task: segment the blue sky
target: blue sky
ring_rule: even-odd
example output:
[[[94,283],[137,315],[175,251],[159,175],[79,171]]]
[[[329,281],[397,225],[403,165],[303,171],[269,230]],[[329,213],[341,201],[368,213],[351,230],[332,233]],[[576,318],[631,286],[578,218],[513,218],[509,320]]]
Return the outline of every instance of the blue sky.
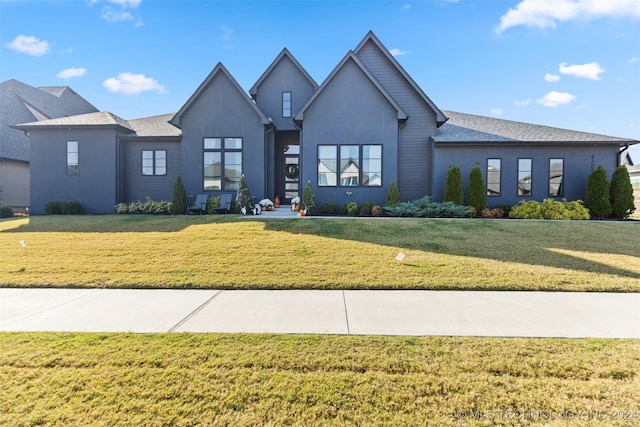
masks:
[[[178,111],[218,62],[222,62],[247,91],[282,49],[286,46],[319,84],[350,49],[354,49],[367,32],[372,29],[427,94],[442,109],[623,137],[640,139],[640,0],[534,0],[326,1],[65,0],[0,0],[0,82],[13,78],[34,86],[70,86],[99,109],[130,119]],[[640,146],[631,150],[635,163],[640,163]]]

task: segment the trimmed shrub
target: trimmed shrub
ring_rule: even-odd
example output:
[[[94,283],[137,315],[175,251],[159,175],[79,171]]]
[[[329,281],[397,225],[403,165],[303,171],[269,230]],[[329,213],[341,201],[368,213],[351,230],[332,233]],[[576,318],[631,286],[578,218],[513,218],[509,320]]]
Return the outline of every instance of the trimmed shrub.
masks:
[[[456,218],[469,216],[469,207],[457,205],[451,202],[446,202],[440,203],[432,202],[429,195],[411,202],[402,202],[392,206],[385,207],[384,209],[390,216],[407,217],[440,218]]]
[[[474,207],[477,213],[483,212],[486,207],[486,190],[484,181],[481,170],[478,163],[470,170],[469,181],[467,191],[467,205]]]
[[[610,202],[612,211],[611,216],[615,218],[625,219],[635,210],[633,189],[626,166],[622,165],[616,169],[612,175],[610,186]]]
[[[355,216],[359,215],[358,214],[358,210],[357,203],[355,202],[347,202],[341,206],[341,211],[342,215]]]
[[[53,201],[45,204],[45,213],[51,215],[58,215],[62,214],[69,215],[74,215],[81,214],[83,209],[81,204],[77,202],[63,202]]]
[[[392,206],[399,203],[400,201],[400,193],[395,181],[391,181],[386,197],[386,206]]]
[[[240,185],[237,191],[236,200],[236,209],[242,212],[243,207],[246,214],[250,214],[253,210],[255,208],[255,204],[252,196],[250,192],[244,176],[243,174],[241,177]]]
[[[382,207],[378,205],[374,205],[371,210],[371,214],[374,216],[378,217],[382,216],[384,212]]]
[[[220,205],[220,196],[211,196],[213,197],[208,197],[205,210],[207,214],[212,214],[214,209],[218,208]]]
[[[501,209],[503,212],[503,217],[508,217],[510,212],[512,208],[512,206],[508,204],[499,204],[494,207]]]
[[[589,220],[589,211],[583,206],[581,200],[568,202],[564,199],[562,202],[551,199],[545,199],[542,203],[535,201],[522,201],[510,210],[509,218],[528,219],[570,220]]]
[[[314,192],[310,181],[309,180],[303,190],[303,194],[301,202],[301,208],[305,210],[307,215],[315,214],[316,206],[316,201]]]
[[[138,201],[128,204],[122,203],[115,205],[115,210],[116,214],[139,214],[162,215],[168,215],[172,213],[172,206],[171,202],[165,201],[154,201],[148,195],[145,202]]]
[[[374,207],[374,203],[368,202],[363,202],[359,207],[359,216],[371,216],[372,212],[372,208]]]
[[[171,214],[186,214],[188,206],[188,198],[183,184],[180,177],[178,176],[174,184],[173,191],[173,198],[171,208]]]
[[[0,218],[8,218],[13,217],[14,213],[13,209],[11,207],[0,204]]]
[[[444,202],[450,201],[457,205],[463,205],[464,201],[464,196],[463,192],[462,179],[461,171],[457,165],[450,165],[448,170],[447,177],[445,183],[445,187],[443,201]]]
[[[322,205],[321,209],[321,213],[324,215],[336,215],[337,213],[337,207],[336,203],[331,202],[327,202]]]
[[[607,218],[611,212],[611,206],[609,198],[610,188],[606,170],[600,165],[589,176],[587,182],[585,205],[589,210],[592,217],[601,218]]]

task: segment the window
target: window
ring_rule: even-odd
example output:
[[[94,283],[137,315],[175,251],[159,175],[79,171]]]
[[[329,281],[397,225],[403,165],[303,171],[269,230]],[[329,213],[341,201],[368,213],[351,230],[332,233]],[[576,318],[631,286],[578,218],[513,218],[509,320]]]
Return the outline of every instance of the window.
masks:
[[[67,141],[67,175],[79,175],[79,167],[78,169],[79,164],[78,141]]]
[[[519,196],[531,196],[532,192],[532,159],[528,158],[522,158],[518,160],[518,171],[517,194]]]
[[[327,145],[318,147],[318,186],[339,186],[344,187],[367,186],[382,186],[382,145]],[[338,167],[339,169],[339,180],[338,177]]]
[[[242,173],[242,138],[229,137],[225,138],[204,138],[204,153],[203,157],[204,161],[203,186],[204,190],[228,190],[233,191],[238,190]]]
[[[564,195],[563,170],[563,159],[555,159],[551,158],[553,159],[549,159],[549,197],[561,197]]]
[[[292,93],[290,92],[283,92],[282,95],[282,117],[286,118],[291,117],[292,113]]]
[[[500,196],[501,192],[501,159],[497,159],[487,159],[487,196]]]
[[[148,176],[155,175],[166,175],[167,171],[167,155],[166,150],[142,150],[142,175]]]

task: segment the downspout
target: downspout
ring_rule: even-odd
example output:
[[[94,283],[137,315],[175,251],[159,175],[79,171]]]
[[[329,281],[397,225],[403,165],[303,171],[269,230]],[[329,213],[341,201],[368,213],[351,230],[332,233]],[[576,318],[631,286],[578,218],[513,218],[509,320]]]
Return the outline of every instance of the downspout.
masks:
[[[264,146],[264,158],[265,166],[263,169],[264,173],[263,180],[264,184],[263,193],[265,198],[268,198],[268,173],[269,169],[268,160],[268,137],[270,133],[274,132],[275,128],[275,125],[272,120],[269,116],[269,123],[270,121],[269,127],[265,133]]]

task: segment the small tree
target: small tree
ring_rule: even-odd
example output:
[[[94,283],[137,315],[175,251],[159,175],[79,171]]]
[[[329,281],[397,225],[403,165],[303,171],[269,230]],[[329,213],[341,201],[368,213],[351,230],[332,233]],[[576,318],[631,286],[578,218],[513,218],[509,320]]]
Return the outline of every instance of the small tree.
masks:
[[[609,197],[612,210],[612,216],[615,218],[627,218],[635,210],[633,190],[627,168],[623,164],[616,169],[612,175],[610,186],[610,197]]]
[[[307,213],[305,214],[310,215],[315,213],[316,203],[315,195],[312,186],[309,180],[303,190],[302,204],[302,208]]]
[[[395,181],[391,181],[386,197],[386,206],[392,206],[398,204],[400,201],[400,193]]]
[[[482,213],[486,207],[487,200],[486,197],[486,190],[482,172],[478,163],[470,170],[469,181],[467,191],[467,204],[475,209],[478,214]]]
[[[243,207],[245,213],[251,213],[255,206],[253,199],[245,179],[244,174],[241,177],[240,185],[237,191],[236,202],[237,209],[238,209],[242,212]]]
[[[178,176],[174,184],[173,191],[173,197],[171,209],[171,214],[186,214],[188,206],[188,198],[183,184],[180,177]]]
[[[588,177],[586,190],[585,205],[589,210],[592,217],[603,218],[608,217],[611,212],[611,206],[609,198],[610,187],[606,171],[600,164],[597,169],[592,172]]]
[[[443,202],[451,201],[457,205],[463,205],[464,200],[464,196],[463,192],[461,171],[457,165],[450,165],[448,171],[445,186]]]

